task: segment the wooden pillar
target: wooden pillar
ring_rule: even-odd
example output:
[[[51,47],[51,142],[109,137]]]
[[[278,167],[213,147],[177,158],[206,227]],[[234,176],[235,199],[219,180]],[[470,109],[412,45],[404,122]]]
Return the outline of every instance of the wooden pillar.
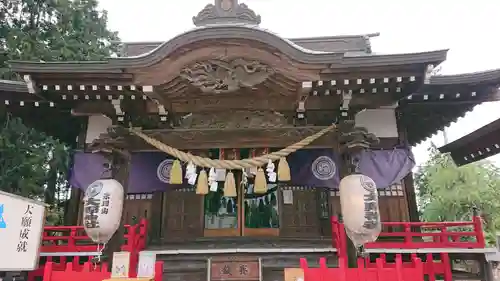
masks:
[[[64,219],[65,225],[78,225],[79,219],[78,217],[80,213],[81,200],[82,192],[81,190],[77,188],[71,187],[70,199],[68,199],[68,203],[66,206],[65,214],[64,215]]]
[[[125,210],[126,204],[126,196],[128,192],[128,183],[131,159],[131,157],[128,151],[123,151],[113,150],[113,152],[108,156],[111,161],[112,177],[116,180],[121,183],[124,189],[123,210]],[[125,219],[125,211],[122,214],[120,225],[118,229],[112,237],[108,243],[104,251],[105,255],[108,259],[111,266],[113,253],[121,251],[121,246],[123,243]]]
[[[342,159],[340,175],[342,178],[355,172],[356,168],[353,164],[353,156],[355,155],[364,149],[368,148],[372,145],[379,142],[378,138],[374,135],[368,132],[365,128],[355,127],[354,113],[350,113],[345,119],[340,121],[339,129],[340,137],[339,143],[340,151],[342,151]],[[351,240],[347,237],[347,250],[349,267],[357,267],[357,250]]]
[[[82,190],[71,186],[70,198],[65,206],[64,225],[77,225],[79,221],[79,217],[82,197]],[[88,117],[84,117],[79,119],[82,121],[79,133],[76,137],[75,135],[76,142],[71,145],[70,158],[70,164],[72,166],[67,168],[71,169],[74,164],[74,155],[77,150],[85,151],[85,148],[88,124]],[[68,172],[68,182],[70,176]]]
[[[407,201],[408,210],[409,216],[410,221],[415,222],[421,221],[418,212],[417,199],[415,191],[414,180],[412,171],[403,179],[403,184],[405,197]],[[399,145],[408,145],[408,141],[407,132],[406,128],[401,124],[402,110],[399,108],[395,111],[398,134]]]
[[[340,178],[347,176],[353,172],[351,168],[351,157],[350,153],[345,150],[345,148],[341,155],[341,166],[339,170],[340,174]],[[355,246],[346,234],[347,247],[348,263],[349,267],[356,267],[357,265],[357,254]],[[343,218],[341,216],[340,219],[342,223]]]
[[[164,191],[157,191],[153,193],[151,212],[150,220],[148,225],[149,229],[148,242],[152,242],[154,243],[159,242],[161,237],[163,225],[163,197]]]
[[[483,254],[483,256],[478,261],[478,262],[480,269],[480,277],[482,281],[494,281],[495,279],[493,269],[494,271],[494,268],[492,262],[487,261]]]
[[[341,157],[340,178],[347,176],[353,172],[352,161],[351,162],[352,151],[348,150],[346,145],[346,141],[344,138],[345,133],[348,133],[353,128],[354,124],[354,116],[349,116],[351,117],[340,121],[339,124],[339,130],[340,135],[338,143],[339,149],[341,152]],[[346,244],[348,263],[349,267],[356,267],[357,263],[357,252],[355,246],[346,234],[347,246]],[[341,223],[344,218],[340,217]]]

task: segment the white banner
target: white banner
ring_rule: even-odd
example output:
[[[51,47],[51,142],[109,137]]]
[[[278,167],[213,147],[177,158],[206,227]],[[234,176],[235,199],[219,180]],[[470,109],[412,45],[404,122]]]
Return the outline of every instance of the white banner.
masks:
[[[4,192],[0,191],[0,271],[27,271],[37,269],[45,216],[45,208],[43,203]]]

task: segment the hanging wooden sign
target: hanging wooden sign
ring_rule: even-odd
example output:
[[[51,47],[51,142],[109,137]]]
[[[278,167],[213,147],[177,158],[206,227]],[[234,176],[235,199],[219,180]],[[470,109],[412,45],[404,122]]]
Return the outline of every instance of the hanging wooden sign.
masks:
[[[260,262],[258,258],[252,257],[230,257],[226,258],[215,258],[211,260],[211,281],[223,280],[227,281],[234,280],[260,280]]]

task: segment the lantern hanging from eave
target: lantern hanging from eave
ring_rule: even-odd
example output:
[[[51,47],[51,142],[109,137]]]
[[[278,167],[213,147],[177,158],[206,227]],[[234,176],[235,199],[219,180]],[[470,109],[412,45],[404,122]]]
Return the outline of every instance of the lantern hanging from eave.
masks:
[[[380,215],[378,201],[378,196],[375,182],[370,177],[360,174],[353,174],[345,177],[341,180],[339,189],[340,193],[341,210],[343,220],[346,230],[348,236],[357,248],[361,247],[366,243],[373,242],[377,239],[381,231]]]
[[[120,225],[123,207],[124,191],[123,186],[117,181],[113,179],[101,179],[90,184],[85,193],[84,200],[83,220],[85,231],[92,241],[104,244],[109,241]]]

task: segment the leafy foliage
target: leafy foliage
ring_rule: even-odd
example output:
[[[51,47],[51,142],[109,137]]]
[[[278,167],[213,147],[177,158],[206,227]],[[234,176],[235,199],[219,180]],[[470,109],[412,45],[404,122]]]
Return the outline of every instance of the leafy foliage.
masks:
[[[107,27],[107,11],[98,11],[98,0],[0,0],[0,79],[19,79],[8,67],[8,60],[43,61],[79,61],[102,60],[115,54],[119,46],[119,39],[116,32],[110,31]],[[10,115],[0,115],[0,176],[0,189],[5,191],[43,200],[52,206],[49,216],[54,224],[62,219],[61,209],[67,197],[67,176],[70,158],[70,148],[57,140],[24,125],[21,120]]]
[[[4,53],[0,58],[0,67],[4,68],[0,76],[7,79],[12,79],[16,75],[8,70],[6,61],[11,60],[42,61],[79,61],[102,60],[117,52],[119,45],[119,39],[116,32],[109,31],[107,27],[107,11],[100,12],[97,8],[99,2],[95,0],[16,0],[0,0],[0,53]]]
[[[481,212],[485,228],[489,242],[493,242],[496,230],[500,230],[500,220],[496,214],[500,213],[500,202],[498,195],[500,192],[500,170],[490,162],[485,161],[469,164],[458,168],[448,154],[440,154],[434,145],[429,150],[431,157],[424,165],[420,167],[415,177],[415,183],[418,189],[419,195],[419,206],[421,210],[422,219],[428,221],[447,221],[470,220],[472,216],[472,208],[478,208]]]

